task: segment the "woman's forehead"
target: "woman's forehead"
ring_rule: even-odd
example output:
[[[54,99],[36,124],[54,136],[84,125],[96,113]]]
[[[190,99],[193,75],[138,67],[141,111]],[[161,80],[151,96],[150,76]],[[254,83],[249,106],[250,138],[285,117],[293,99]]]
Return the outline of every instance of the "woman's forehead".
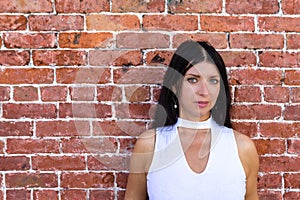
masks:
[[[204,76],[219,76],[219,71],[216,65],[211,63],[206,62],[203,62],[199,63],[190,68],[186,73],[186,75],[190,74]]]

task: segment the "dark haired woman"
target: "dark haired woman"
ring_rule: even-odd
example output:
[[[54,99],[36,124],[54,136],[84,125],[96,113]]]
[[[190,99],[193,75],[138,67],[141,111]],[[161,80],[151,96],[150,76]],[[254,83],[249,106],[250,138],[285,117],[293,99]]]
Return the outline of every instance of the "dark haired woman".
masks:
[[[125,197],[128,200],[140,200],[148,198],[152,200],[198,200],[258,200],[257,189],[257,178],[259,161],[255,146],[251,140],[246,136],[237,132],[232,129],[229,115],[231,101],[225,65],[221,57],[213,47],[205,42],[197,42],[189,40],[181,44],[174,54],[165,75],[162,89],[152,129],[142,133],[136,143],[131,160],[130,169]]]

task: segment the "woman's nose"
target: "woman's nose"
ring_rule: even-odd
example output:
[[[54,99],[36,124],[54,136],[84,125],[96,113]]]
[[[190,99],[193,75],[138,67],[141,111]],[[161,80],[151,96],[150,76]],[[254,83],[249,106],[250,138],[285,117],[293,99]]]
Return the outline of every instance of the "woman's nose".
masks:
[[[202,95],[207,95],[209,94],[209,90],[207,82],[205,80],[201,80],[197,86],[196,91],[197,94]]]

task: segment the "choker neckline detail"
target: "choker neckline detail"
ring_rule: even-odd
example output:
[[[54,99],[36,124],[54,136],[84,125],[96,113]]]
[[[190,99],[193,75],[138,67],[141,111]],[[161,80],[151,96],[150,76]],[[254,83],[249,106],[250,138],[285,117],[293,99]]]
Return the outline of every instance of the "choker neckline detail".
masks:
[[[210,116],[207,120],[198,122],[194,121],[186,120],[187,119],[178,118],[177,125],[177,127],[180,127],[194,129],[210,129],[211,127],[212,117]]]

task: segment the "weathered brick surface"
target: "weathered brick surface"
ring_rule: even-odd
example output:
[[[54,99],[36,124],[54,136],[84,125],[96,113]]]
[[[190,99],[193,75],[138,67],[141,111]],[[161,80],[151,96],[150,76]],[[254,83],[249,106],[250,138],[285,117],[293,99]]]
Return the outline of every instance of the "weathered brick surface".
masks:
[[[140,21],[137,15],[110,15],[102,14],[100,15],[89,15],[86,20],[87,22],[87,29],[90,30],[97,30],[104,31],[102,30],[111,31],[134,30],[139,30],[140,28]]]
[[[145,0],[139,1],[141,0],[112,0],[112,12],[135,12],[139,13],[140,12],[145,12],[158,13],[163,12],[165,7],[165,3],[164,0],[150,0],[152,1]]]
[[[84,20],[82,16],[66,15],[32,15],[28,17],[29,29],[33,31],[59,31],[78,30],[83,30],[84,26]]]
[[[231,116],[234,129],[252,138],[258,150],[260,161],[258,184],[259,200],[295,200],[300,198],[299,180],[300,86],[300,5],[299,0],[200,0],[5,0],[0,0],[0,196],[0,200],[46,200],[103,199],[123,200],[125,195],[129,166],[129,160],[138,136],[150,126],[161,90],[161,84],[167,67],[176,48],[187,39],[206,41],[216,48],[224,60],[228,75],[232,104]]]
[[[279,10],[278,1],[276,0],[271,0],[267,1],[263,0],[252,0],[248,1],[238,0],[226,0],[226,11],[231,14],[274,14],[278,12]]]
[[[208,31],[226,32],[243,31],[251,31],[253,32],[255,28],[254,25],[254,18],[250,17],[234,17],[230,16],[226,17],[222,16],[201,16],[200,20],[201,22],[201,30]]]
[[[109,11],[109,1],[105,0],[55,0],[55,7],[57,12],[62,13],[85,13],[98,12]]]
[[[8,12],[17,13],[31,13],[38,12],[36,13],[43,12],[52,12],[53,10],[51,0],[25,0],[27,1],[19,0],[4,0],[0,2],[0,12],[5,12],[10,13]]]
[[[1,20],[0,29],[1,31],[5,31],[12,30],[10,31],[17,30],[24,30],[26,29],[27,19],[25,16],[19,15],[3,15],[1,16],[0,17],[0,22]]]
[[[110,41],[112,38],[112,34],[110,33],[61,33],[59,36],[59,44],[61,48],[104,48],[109,46],[110,45]]]
[[[178,30],[187,31],[194,31],[198,29],[198,23],[197,16],[193,15],[184,16],[178,15],[163,15],[165,16],[157,15],[144,15],[143,18],[143,29],[146,30],[152,30],[173,31],[180,31]]]

